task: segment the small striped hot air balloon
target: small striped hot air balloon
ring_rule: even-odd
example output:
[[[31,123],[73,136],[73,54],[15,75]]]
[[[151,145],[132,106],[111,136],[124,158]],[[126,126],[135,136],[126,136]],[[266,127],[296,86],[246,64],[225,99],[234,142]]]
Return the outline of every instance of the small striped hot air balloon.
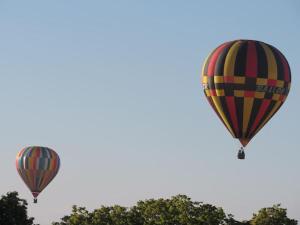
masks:
[[[19,174],[23,180],[30,190],[34,198],[34,203],[37,203],[37,197],[47,185],[51,182],[58,172],[60,167],[60,159],[57,153],[53,150],[49,148],[45,147],[35,146],[30,146],[32,147],[27,147],[23,149],[17,154],[16,161],[16,167]]]
[[[249,40],[235,40],[223,44],[216,48],[207,58],[204,63],[202,71],[202,81],[204,88],[204,92],[210,104],[232,136],[240,141],[243,147],[239,150],[238,158],[243,159],[245,156],[243,149],[258,132],[272,117],[279,109],[285,101],[290,89],[291,81],[291,72],[288,62],[282,53],[274,47],[261,41]]]

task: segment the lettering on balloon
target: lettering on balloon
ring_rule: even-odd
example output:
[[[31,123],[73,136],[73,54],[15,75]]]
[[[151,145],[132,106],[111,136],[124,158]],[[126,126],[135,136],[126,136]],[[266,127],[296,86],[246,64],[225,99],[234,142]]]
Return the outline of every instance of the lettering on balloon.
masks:
[[[286,94],[287,94],[287,88],[282,87],[278,87],[263,85],[257,85],[256,87],[256,91],[259,92],[263,92],[275,94],[281,94],[279,95]]]

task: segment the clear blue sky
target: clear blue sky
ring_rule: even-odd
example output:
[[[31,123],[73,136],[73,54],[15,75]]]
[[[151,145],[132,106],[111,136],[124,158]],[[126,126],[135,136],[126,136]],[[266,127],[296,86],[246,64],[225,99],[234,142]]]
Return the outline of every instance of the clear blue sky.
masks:
[[[0,194],[15,190],[29,201],[29,213],[36,218],[36,222],[46,225],[69,213],[73,203],[93,209],[101,205],[121,204],[129,207],[139,200],[148,198],[169,197],[180,193],[189,195],[194,200],[207,202],[220,206],[240,219],[248,219],[260,208],[281,202],[288,210],[289,216],[300,220],[299,140],[299,74],[300,6],[299,1],[263,1],[259,0],[243,1],[236,0],[216,1],[137,1],[16,1],[0,0],[0,100],[1,104],[0,117],[0,175],[1,179]],[[281,109],[247,147],[247,159],[241,162],[235,158],[239,144],[229,134],[212,110],[204,97],[200,81],[201,66],[206,56],[217,46],[226,41],[240,38],[261,40],[277,47],[284,53],[290,64],[292,72],[292,87],[289,97]],[[29,145],[39,145],[51,147],[61,155],[62,166],[59,174],[40,196],[38,205],[33,205],[31,195],[16,172],[14,162],[15,156],[20,149]]]

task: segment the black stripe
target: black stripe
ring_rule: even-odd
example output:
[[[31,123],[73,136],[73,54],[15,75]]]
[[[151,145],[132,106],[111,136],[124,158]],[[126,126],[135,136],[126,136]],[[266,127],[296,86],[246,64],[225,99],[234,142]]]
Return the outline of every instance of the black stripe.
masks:
[[[220,101],[222,106],[223,112],[224,113],[229,125],[232,128],[230,129],[234,132],[235,138],[237,135],[234,128],[233,123],[231,119],[231,118],[228,108],[226,100],[226,97],[224,96],[220,96],[218,97]]]
[[[239,133],[237,137],[238,138],[242,138],[242,134],[243,118],[243,110],[242,110],[244,106],[244,97],[236,97],[234,98],[235,100],[236,111],[238,124],[239,129]]]
[[[288,81],[291,82],[291,71],[289,63],[283,54],[278,50],[278,51],[281,55],[284,61],[286,62],[288,70]]]
[[[207,83],[207,88],[211,90],[214,89],[216,89],[216,85],[214,81],[214,76],[208,76]],[[218,84],[217,85],[218,87]]]
[[[24,165],[24,169],[29,169],[28,164],[28,158],[24,160],[22,158],[23,163],[25,161]]]
[[[257,73],[257,77],[262,78],[268,78],[268,64],[266,54],[263,48],[259,43],[260,42],[255,42],[257,55],[257,62],[258,66]]]
[[[272,99],[274,94],[271,92],[265,92],[264,97],[264,99]]]
[[[281,59],[277,50],[273,47],[269,45],[270,48],[273,53],[274,56],[276,61],[277,67],[277,80],[284,80],[284,68],[283,63]]]
[[[256,118],[258,114],[260,108],[263,101],[263,99],[254,99],[252,107],[250,114],[250,118],[249,118],[247,130],[244,138],[249,138],[249,133]]]
[[[238,90],[235,88],[239,88],[234,84],[223,83],[223,87],[225,95],[226,96],[234,96],[234,90]]]
[[[266,111],[261,120],[258,124],[254,131],[252,133],[250,138],[251,138],[256,134],[257,130],[265,120],[270,113],[273,109],[275,105],[278,102],[274,100],[272,100],[269,105]],[[273,117],[282,105],[282,102],[281,104],[273,114],[268,120],[265,124]]]
[[[240,84],[226,83],[214,83],[212,78],[212,80],[209,80],[208,78],[208,89],[224,89],[225,93],[226,96],[230,96],[234,95],[234,90],[239,90],[252,91],[256,91],[257,89],[257,85],[248,85],[248,86],[244,84]]]
[[[220,52],[216,62],[214,70],[214,75],[224,75],[224,68],[225,60],[229,50],[233,44],[233,41],[232,43],[228,43],[228,46],[223,49],[221,53]]]
[[[257,89],[257,85],[256,84],[257,78],[253,78],[249,79],[245,79],[245,81],[244,90],[248,91],[246,90],[255,91]]]
[[[234,75],[237,76],[244,76],[246,68],[247,52],[247,41],[243,41],[239,47],[235,61],[234,71]]]

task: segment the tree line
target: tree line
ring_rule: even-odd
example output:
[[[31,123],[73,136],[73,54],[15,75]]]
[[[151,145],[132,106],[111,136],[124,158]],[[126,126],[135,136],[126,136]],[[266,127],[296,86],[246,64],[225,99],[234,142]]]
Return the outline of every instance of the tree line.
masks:
[[[297,221],[287,217],[287,209],[282,208],[280,204],[260,209],[256,214],[255,212],[250,220],[237,221],[232,214],[226,214],[222,208],[209,204],[201,202],[193,201],[187,195],[178,195],[167,199],[153,199],[138,201],[133,207],[125,207],[117,205],[111,206],[102,206],[92,211],[88,211],[85,207],[81,207],[74,205],[70,214],[65,216],[56,222],[52,222],[52,225],[298,225]],[[34,223],[34,218],[27,215],[27,201],[20,198],[17,192],[10,192],[0,198],[0,225],[39,225]]]

